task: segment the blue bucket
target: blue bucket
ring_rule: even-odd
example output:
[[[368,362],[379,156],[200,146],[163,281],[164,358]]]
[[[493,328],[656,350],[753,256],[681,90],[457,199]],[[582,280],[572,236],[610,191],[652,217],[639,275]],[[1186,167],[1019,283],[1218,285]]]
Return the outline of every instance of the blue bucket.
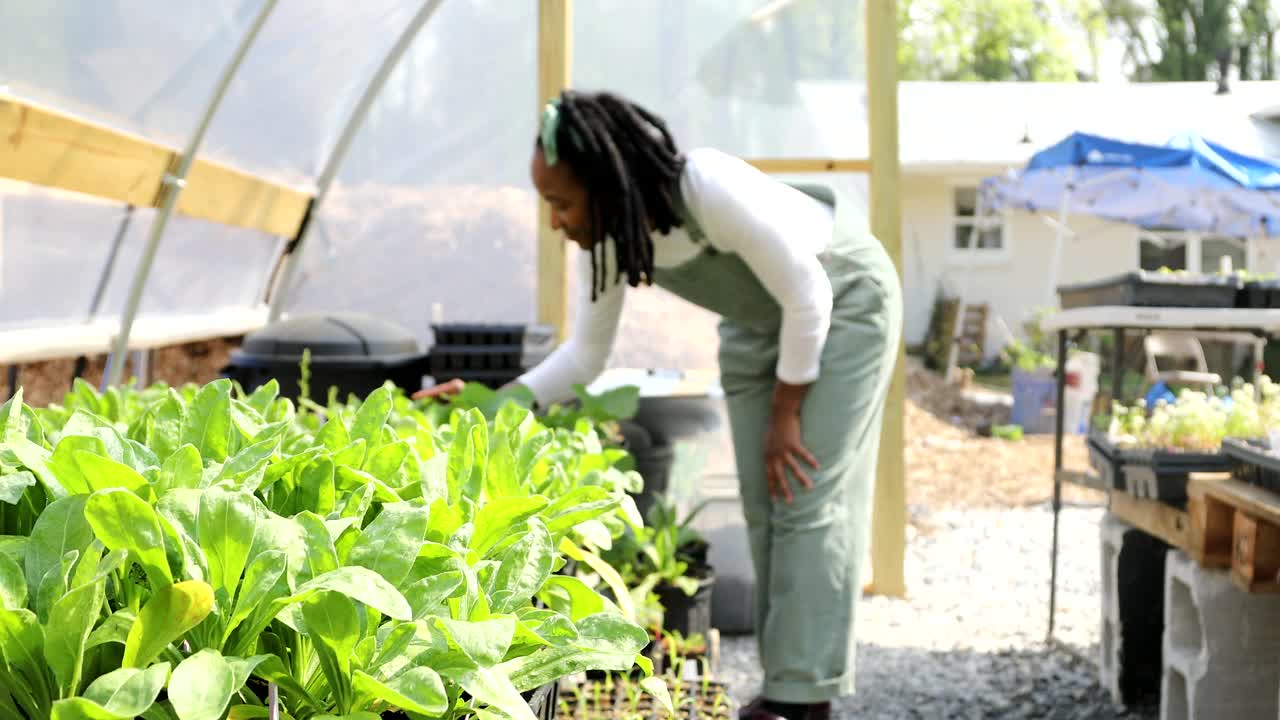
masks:
[[[1014,369],[1011,376],[1013,402],[1011,414],[1011,422],[1022,427],[1025,434],[1041,434],[1050,433],[1054,431],[1056,383],[1052,371],[1044,370],[1030,372],[1019,369]]]

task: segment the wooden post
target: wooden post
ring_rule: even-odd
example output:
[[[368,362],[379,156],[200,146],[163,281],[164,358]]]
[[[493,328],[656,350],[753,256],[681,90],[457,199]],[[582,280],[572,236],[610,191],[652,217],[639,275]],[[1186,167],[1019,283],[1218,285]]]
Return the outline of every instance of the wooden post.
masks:
[[[546,102],[571,85],[572,67],[572,14],[573,0],[539,0],[538,56],[539,60],[537,113],[539,118]],[[537,263],[537,322],[555,327],[560,340],[566,339],[568,328],[568,242],[562,237],[550,229],[549,206],[539,198],[539,213]]]
[[[871,207],[870,218],[873,232],[892,256],[902,277],[902,260],[897,88],[897,0],[866,0],[867,80],[869,126]],[[871,537],[872,565],[871,592],[899,597],[906,595],[905,575],[906,507],[904,454],[905,346],[900,344],[897,363],[884,412]]]

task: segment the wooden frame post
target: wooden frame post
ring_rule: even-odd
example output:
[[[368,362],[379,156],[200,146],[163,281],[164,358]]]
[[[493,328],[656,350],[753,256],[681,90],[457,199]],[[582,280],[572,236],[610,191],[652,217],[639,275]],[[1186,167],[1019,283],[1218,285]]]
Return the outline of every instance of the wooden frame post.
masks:
[[[871,166],[870,175],[870,219],[873,232],[889,252],[902,275],[902,260],[897,80],[897,0],[867,0],[865,24],[867,51],[867,83]],[[879,594],[900,597],[906,594],[905,574],[906,508],[904,450],[905,346],[900,343],[897,362],[884,412],[871,533],[872,570],[871,590]]]
[[[539,0],[538,61],[538,100],[536,117],[540,117],[544,104],[572,84],[572,67],[573,0]],[[539,213],[537,247],[537,322],[556,327],[558,337],[562,340],[568,336],[568,248],[566,240],[550,229],[549,207],[538,198]]]

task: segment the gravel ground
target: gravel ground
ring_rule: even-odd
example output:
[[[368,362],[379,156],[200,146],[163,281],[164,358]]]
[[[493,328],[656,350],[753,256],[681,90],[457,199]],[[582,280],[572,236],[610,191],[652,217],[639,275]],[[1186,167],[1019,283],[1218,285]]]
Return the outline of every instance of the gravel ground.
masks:
[[[1104,511],[1096,507],[1069,508],[1062,511],[1056,642],[1052,647],[1045,642],[1052,515],[1046,506],[1011,510],[950,510],[927,515],[928,533],[911,536],[907,560],[908,599],[869,597],[860,604],[858,622],[857,694],[838,703],[836,717],[876,720],[920,719],[1019,718],[1069,719],[1156,718],[1155,710],[1129,711],[1116,707],[1098,683],[1096,665],[1100,610],[1098,526]],[[720,679],[728,682],[735,700],[743,703],[758,693],[761,681],[753,637],[723,637]]]

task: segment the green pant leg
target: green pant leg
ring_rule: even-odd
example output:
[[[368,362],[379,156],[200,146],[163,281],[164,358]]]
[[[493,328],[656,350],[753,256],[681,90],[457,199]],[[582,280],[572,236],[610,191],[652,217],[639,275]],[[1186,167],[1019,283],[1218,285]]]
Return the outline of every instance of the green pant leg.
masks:
[[[808,392],[801,420],[805,445],[818,457],[822,469],[809,473],[816,484],[813,490],[796,492],[793,504],[773,503],[768,497],[763,465],[763,436],[768,424],[772,379],[757,377],[755,384],[742,379],[727,379],[725,388],[730,410],[744,506],[757,572],[758,632],[767,698],[791,702],[819,702],[854,692],[855,608],[861,591],[860,566],[866,547],[884,396],[892,368],[900,319],[888,300],[895,293],[868,280],[846,296],[847,306],[835,312],[823,359],[823,374]],[[722,352],[761,358],[749,338],[738,337],[722,346]]]

